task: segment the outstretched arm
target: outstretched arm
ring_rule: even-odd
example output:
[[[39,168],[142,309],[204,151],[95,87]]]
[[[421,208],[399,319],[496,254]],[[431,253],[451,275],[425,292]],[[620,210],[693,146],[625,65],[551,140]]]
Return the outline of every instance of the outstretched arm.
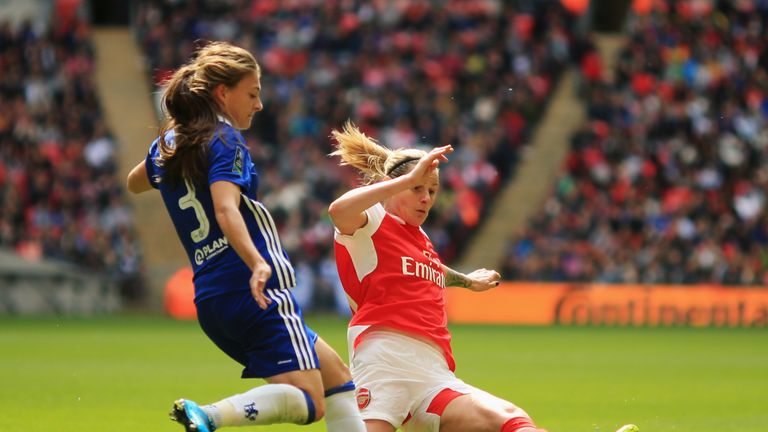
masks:
[[[129,172],[127,179],[127,188],[131,193],[137,194],[148,191],[152,189],[146,170],[145,161],[141,161]]]
[[[342,234],[351,235],[368,222],[365,210],[393,195],[420,183],[441,161],[447,161],[445,154],[453,151],[451,145],[434,148],[430,153],[420,159],[415,168],[407,174],[399,177],[360,187],[347,192],[333,202],[329,207],[329,214],[335,226]]]
[[[500,274],[494,270],[490,270],[484,268],[476,270],[466,275],[450,268],[444,265],[442,266],[446,277],[445,282],[447,286],[453,286],[465,288],[475,291],[483,291],[499,286]]]

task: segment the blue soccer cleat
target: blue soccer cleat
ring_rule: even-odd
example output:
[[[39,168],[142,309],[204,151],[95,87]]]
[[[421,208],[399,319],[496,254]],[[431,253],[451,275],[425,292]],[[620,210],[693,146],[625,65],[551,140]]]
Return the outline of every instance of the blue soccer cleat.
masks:
[[[193,401],[180,399],[175,402],[170,414],[170,419],[182,424],[185,428],[186,432],[213,432],[215,428],[207,414]]]
[[[616,432],[639,432],[639,428],[636,425],[632,424],[628,424],[619,428]]]

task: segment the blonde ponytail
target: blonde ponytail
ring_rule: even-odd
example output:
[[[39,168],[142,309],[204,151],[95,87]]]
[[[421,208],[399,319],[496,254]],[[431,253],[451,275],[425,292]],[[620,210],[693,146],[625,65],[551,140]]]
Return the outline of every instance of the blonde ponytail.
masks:
[[[415,163],[426,153],[422,150],[412,149],[400,149],[392,150],[380,144],[374,139],[362,132],[352,121],[348,120],[344,125],[341,132],[337,130],[332,130],[332,137],[336,142],[335,146],[336,150],[329,156],[340,156],[340,166],[348,165],[354,167],[363,174],[365,184],[373,183],[382,179],[387,176],[392,177],[397,177],[409,171],[403,168],[411,162]]]

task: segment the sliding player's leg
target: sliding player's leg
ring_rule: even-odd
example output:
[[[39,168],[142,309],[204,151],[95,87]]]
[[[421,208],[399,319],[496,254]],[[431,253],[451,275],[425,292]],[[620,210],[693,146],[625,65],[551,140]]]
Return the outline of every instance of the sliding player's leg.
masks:
[[[427,408],[426,413],[440,416],[440,432],[447,432],[534,432],[538,431],[530,417],[524,410],[514,404],[476,388],[467,385],[467,387],[459,387],[455,390],[447,388],[438,393],[432,400]]]

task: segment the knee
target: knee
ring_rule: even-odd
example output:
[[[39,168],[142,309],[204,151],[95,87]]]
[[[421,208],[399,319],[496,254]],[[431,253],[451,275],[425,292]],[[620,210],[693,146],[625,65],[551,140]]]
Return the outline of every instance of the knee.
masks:
[[[340,377],[340,381],[343,383],[349,382],[353,380],[350,369],[349,369],[347,365],[342,362],[341,363],[338,370],[338,374]]]
[[[351,376],[349,368],[342,358],[337,354],[336,354],[331,357],[333,359],[329,362],[329,366],[333,369],[340,374],[345,374]]]
[[[510,416],[505,410],[493,409],[483,407],[477,411],[473,417],[473,423],[475,423],[478,431],[489,432],[500,432],[505,422],[509,420]]]
[[[522,408],[512,405],[505,407],[503,411],[505,416],[507,420],[518,417],[530,419],[530,416]]]
[[[344,384],[352,380],[352,376],[349,368],[348,367],[339,356],[333,356],[330,360],[323,363],[322,366],[322,372],[324,384],[326,388],[329,388]]]
[[[485,409],[480,412],[480,416],[482,424],[481,430],[489,432],[514,432],[520,430],[528,430],[534,426],[532,421],[526,412],[517,407],[506,407],[502,409]]]

